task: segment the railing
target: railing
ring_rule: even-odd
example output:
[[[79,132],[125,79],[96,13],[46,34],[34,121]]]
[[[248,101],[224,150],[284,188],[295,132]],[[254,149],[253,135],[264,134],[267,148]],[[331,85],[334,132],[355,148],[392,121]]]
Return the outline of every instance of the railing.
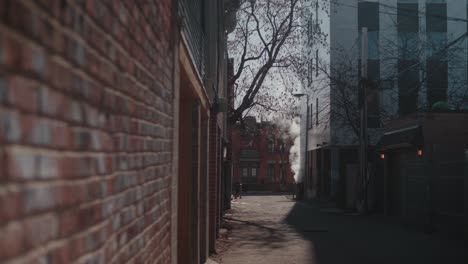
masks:
[[[183,19],[184,22],[182,32],[186,40],[188,48],[192,56],[195,65],[202,80],[205,78],[206,72],[206,41],[204,29],[203,24],[203,0],[179,0],[179,14]]]

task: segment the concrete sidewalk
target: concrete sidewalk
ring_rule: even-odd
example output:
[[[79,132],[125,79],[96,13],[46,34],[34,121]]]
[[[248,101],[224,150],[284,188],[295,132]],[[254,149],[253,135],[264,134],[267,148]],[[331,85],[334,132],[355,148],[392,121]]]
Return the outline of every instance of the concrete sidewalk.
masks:
[[[226,264],[246,264],[250,263],[255,264],[259,263],[286,264],[313,263],[313,257],[311,254],[311,242],[309,241],[284,222],[284,218],[295,203],[284,195],[266,196],[245,196],[241,199],[233,202],[232,206],[234,212],[231,217],[225,219],[233,226],[232,237],[233,243],[228,251],[223,255],[221,263]]]
[[[468,263],[468,246],[462,242],[425,234],[419,231],[396,224],[377,217],[366,217],[346,214],[332,210],[322,210],[313,204],[299,203],[292,201],[287,196],[247,196],[233,203],[234,212],[227,220],[233,227],[231,248],[223,255],[221,263],[226,264],[251,263],[285,264],[316,263],[323,264],[334,263],[338,264],[345,263],[456,263],[464,264]]]

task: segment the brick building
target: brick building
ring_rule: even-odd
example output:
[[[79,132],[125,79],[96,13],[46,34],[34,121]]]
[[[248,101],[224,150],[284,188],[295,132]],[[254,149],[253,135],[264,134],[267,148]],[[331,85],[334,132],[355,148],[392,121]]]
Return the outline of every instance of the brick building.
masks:
[[[292,190],[294,181],[294,176],[289,159],[289,151],[293,143],[293,140],[280,131],[276,125],[269,122],[256,122],[255,117],[246,117],[244,128],[239,124],[233,128],[232,135],[232,143],[233,147],[232,151],[233,159],[233,184],[242,183],[244,191],[287,191]]]
[[[204,263],[210,253],[215,252],[223,212],[226,207],[225,197],[230,197],[230,189],[226,188],[230,183],[231,164],[227,155],[230,144],[230,137],[227,119],[227,99],[229,92],[227,82],[228,63],[227,46],[227,34],[235,28],[236,18],[235,14],[241,1],[194,0],[179,0],[179,15],[183,20],[182,24],[179,51],[180,71],[179,97],[178,148],[179,154],[178,158],[179,180],[177,185],[178,223],[177,237],[178,245],[178,263]]]
[[[377,208],[389,215],[399,218],[418,227],[423,227],[457,236],[463,236],[468,237],[468,112],[420,112],[395,120],[386,123],[384,134],[377,146],[380,157],[380,171],[374,175],[372,199]]]
[[[226,93],[226,62],[224,17],[235,13],[235,5],[226,10],[223,1],[178,1],[164,0],[132,1],[0,0],[0,263],[85,263],[203,263],[214,247],[221,214],[221,182],[224,177],[223,147],[227,144],[222,100]]]

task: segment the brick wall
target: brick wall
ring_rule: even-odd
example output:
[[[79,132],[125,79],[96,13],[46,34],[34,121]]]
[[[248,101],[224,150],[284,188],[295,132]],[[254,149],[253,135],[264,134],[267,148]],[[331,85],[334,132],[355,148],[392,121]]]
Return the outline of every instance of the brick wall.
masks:
[[[82,263],[145,262],[170,263],[170,250],[171,211],[170,190],[172,164],[173,88],[172,0],[111,1],[89,0],[74,1],[60,0],[0,0],[0,255],[0,262],[41,263]]]
[[[240,154],[242,150],[252,148],[248,145],[252,143],[253,149],[259,152],[259,158],[258,162],[249,163],[249,167],[256,163],[257,167],[257,171],[256,184],[250,184],[250,190],[276,190],[280,190],[280,164],[285,163],[285,183],[290,189],[294,181],[294,176],[289,159],[289,149],[293,144],[293,140],[290,138],[284,141],[286,149],[284,153],[279,152],[279,139],[285,140],[280,136],[278,136],[275,128],[268,125],[257,123],[258,130],[258,134],[253,137],[244,137],[242,134],[242,129],[238,124],[232,128],[232,149],[233,171],[233,183],[242,182],[241,170],[243,165],[240,161]],[[268,168],[269,162],[274,162],[274,173],[275,177],[274,182],[268,175]],[[272,154],[268,147],[268,142],[272,135],[275,135],[275,150]]]
[[[218,141],[219,139],[217,123],[217,116],[215,113],[211,113],[209,121],[208,152],[209,157],[208,166],[209,177],[208,181],[209,203],[209,209],[208,218],[209,224],[208,229],[209,248],[209,252],[215,252],[216,248],[217,229],[218,217],[218,180],[219,182],[217,167],[218,169],[217,159]]]

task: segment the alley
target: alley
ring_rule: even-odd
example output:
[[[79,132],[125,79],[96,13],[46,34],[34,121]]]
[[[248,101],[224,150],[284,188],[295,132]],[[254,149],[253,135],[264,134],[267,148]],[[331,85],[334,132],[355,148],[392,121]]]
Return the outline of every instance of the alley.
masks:
[[[294,202],[289,197],[282,195],[275,196],[246,196],[233,204],[233,213],[227,216],[228,222],[233,225],[232,243],[228,251],[224,253],[221,264],[246,263],[290,264],[313,263],[327,264],[332,263],[468,263],[468,251],[462,242],[442,238],[435,235],[427,235],[413,228],[407,227],[377,216],[368,216],[364,217],[323,208],[313,203]]]

